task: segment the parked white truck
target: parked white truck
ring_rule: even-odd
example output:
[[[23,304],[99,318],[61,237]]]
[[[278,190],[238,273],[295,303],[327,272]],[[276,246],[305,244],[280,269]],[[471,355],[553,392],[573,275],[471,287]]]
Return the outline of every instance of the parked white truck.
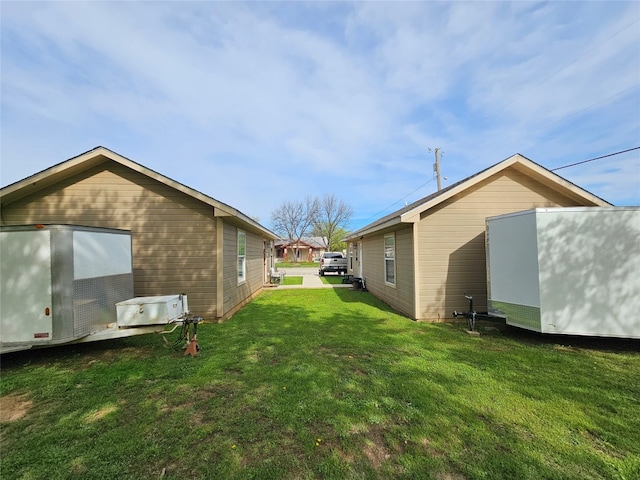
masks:
[[[320,258],[319,275],[324,276],[328,272],[334,272],[340,274],[345,274],[347,270],[347,260],[341,252],[324,252]]]

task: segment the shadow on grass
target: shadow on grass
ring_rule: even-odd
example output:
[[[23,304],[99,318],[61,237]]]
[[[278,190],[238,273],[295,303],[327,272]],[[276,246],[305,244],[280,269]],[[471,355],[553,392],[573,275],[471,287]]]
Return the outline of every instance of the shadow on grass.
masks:
[[[129,347],[125,339],[114,339],[96,342],[77,344],[61,345],[42,348],[38,348],[2,354],[1,358],[0,371],[7,371],[27,365],[36,364],[46,364],[54,362],[63,361],[87,355],[102,355],[108,352],[113,352],[125,349]]]
[[[546,345],[551,346],[556,345],[560,345],[573,348],[597,351],[618,352],[640,352],[640,339],[631,339],[607,337],[580,336],[543,334],[512,326],[506,326],[503,333],[513,339],[520,342],[533,345]]]
[[[155,335],[31,352],[16,352],[3,383],[8,391],[31,392],[39,414],[4,429],[10,450],[5,465],[23,476],[37,476],[55,464],[63,476],[72,476],[81,457],[84,473],[97,472],[94,478],[152,478],[166,470],[168,478],[601,478],[631,477],[633,456],[638,454],[638,415],[632,411],[640,394],[636,355],[567,348],[512,329],[471,338],[464,331],[464,324],[434,325],[410,321],[367,292],[344,289],[268,291],[256,299],[223,324],[203,324],[199,331],[201,354],[193,358],[165,350]],[[51,453],[52,444],[68,447]],[[101,421],[93,420],[99,412],[107,412]]]
[[[333,290],[336,296],[338,296],[341,301],[345,303],[360,303],[375,308],[381,312],[390,313],[403,317],[410,321],[412,320],[400,312],[396,311],[390,306],[367,291],[351,288],[340,288]]]

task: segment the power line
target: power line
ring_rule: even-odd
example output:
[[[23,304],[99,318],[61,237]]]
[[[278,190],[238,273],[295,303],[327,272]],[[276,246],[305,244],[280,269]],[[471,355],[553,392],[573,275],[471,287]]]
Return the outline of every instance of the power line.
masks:
[[[582,161],[555,168],[549,171],[554,171],[579,165],[597,160],[618,155],[632,151],[640,149],[640,145],[632,148],[601,156]]]
[[[615,156],[637,150],[640,150],[640,146],[639,146],[612,153],[570,164],[555,168],[550,170],[551,172],[575,166],[610,157]],[[379,212],[369,217],[369,219],[376,218],[381,214],[387,211],[391,208],[410,196],[417,191],[435,180],[435,178],[432,178],[416,188],[406,195],[400,199]]]
[[[496,109],[491,113],[485,116],[481,121],[488,119],[494,114],[518,100],[530,91],[538,87],[560,73],[567,68],[629,28],[637,23],[640,19],[635,20],[599,43],[591,47],[550,75],[527,88],[517,96]],[[639,86],[636,84],[628,88],[572,113],[545,126],[545,130],[551,125],[559,123],[608,101],[623,94]],[[640,146],[598,157],[551,169],[550,171],[555,171],[614,156],[640,149]],[[374,218],[387,211],[394,206],[434,180],[433,178],[421,185],[399,200],[369,218]],[[523,136],[509,142],[509,144],[525,137]]]
[[[379,212],[371,216],[369,219],[378,217],[381,214],[388,210],[392,207],[396,205],[423,187],[430,183],[434,181],[434,178],[431,178],[431,179],[419,186],[408,194]]]

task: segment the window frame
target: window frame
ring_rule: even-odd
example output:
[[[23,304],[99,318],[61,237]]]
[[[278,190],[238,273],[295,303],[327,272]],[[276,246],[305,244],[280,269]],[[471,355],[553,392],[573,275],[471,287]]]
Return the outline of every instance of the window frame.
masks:
[[[242,230],[238,229],[237,232],[237,281],[238,285],[246,282],[247,272],[246,263],[246,233]],[[245,250],[241,252],[241,247],[245,247],[242,249]]]
[[[384,274],[384,279],[385,285],[395,287],[397,279],[396,258],[396,232],[384,235],[383,248]],[[389,272],[389,264],[391,261],[393,266],[391,272]],[[389,273],[392,273],[392,281],[389,280]],[[392,243],[388,245],[387,239],[390,239]]]

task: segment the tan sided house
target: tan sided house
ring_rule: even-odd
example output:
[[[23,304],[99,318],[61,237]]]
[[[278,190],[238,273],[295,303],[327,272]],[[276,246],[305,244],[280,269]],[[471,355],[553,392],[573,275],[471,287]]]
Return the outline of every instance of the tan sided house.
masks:
[[[275,249],[275,256],[278,261],[308,262],[319,261],[320,257],[327,249],[327,237],[302,237],[299,242],[291,239],[280,239],[276,240],[274,245]]]
[[[522,156],[517,154],[489,168],[405,207],[362,228],[348,236],[348,273],[365,279],[366,288],[377,297],[413,319],[434,321],[450,319],[454,310],[466,311],[468,306],[464,297],[465,292],[474,297],[474,310],[487,311],[486,261],[485,250],[485,219],[492,216],[535,208],[583,206],[612,206],[605,201]]]
[[[258,223],[232,207],[177,182],[103,147],[99,147],[0,189],[1,225],[39,224],[68,224],[125,229],[132,231],[134,286],[135,296],[187,293],[191,312],[207,319],[225,319],[261,290],[273,261],[272,245],[277,236]]]

